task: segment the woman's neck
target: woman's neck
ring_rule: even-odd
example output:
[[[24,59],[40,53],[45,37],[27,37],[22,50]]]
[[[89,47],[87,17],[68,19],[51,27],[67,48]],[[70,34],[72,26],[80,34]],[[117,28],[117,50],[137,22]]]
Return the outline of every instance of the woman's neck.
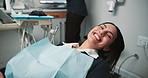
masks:
[[[83,42],[81,46],[76,49],[93,49],[89,44],[87,41],[87,40]]]

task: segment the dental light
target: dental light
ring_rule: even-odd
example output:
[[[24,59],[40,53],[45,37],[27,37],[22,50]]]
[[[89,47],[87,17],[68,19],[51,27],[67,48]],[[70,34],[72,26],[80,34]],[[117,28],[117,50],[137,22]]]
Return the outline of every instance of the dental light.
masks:
[[[116,6],[117,3],[123,3],[125,1],[123,0],[110,0],[106,3],[110,6],[109,7],[108,11],[110,12],[114,12],[114,10]]]

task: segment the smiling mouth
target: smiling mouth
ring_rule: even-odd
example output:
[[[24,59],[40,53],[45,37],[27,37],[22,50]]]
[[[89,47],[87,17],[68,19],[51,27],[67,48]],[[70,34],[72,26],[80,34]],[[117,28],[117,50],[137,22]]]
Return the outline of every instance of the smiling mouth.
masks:
[[[100,42],[100,38],[95,32],[94,35],[98,42],[99,40]]]

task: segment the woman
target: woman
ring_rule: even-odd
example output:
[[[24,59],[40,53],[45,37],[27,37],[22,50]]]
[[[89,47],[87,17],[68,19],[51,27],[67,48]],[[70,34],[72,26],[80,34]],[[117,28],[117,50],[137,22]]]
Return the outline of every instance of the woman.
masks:
[[[81,51],[85,51],[87,55],[94,57],[95,59],[89,71],[88,72],[87,77],[85,78],[105,78],[109,77],[109,70],[110,72],[115,65],[119,58],[121,53],[124,49],[124,42],[123,37],[118,27],[114,24],[110,22],[106,22],[104,23],[103,23],[95,27],[88,33],[87,38],[79,48],[78,45],[73,45],[67,44],[65,45],[71,46],[75,48],[76,48]]]
[[[89,56],[93,57],[94,59],[93,63],[87,74],[86,78],[105,78],[109,77],[109,71],[112,70],[112,69],[115,65],[119,58],[121,53],[124,49],[124,41],[122,35],[120,31],[113,23],[109,22],[104,22],[106,23],[103,23],[93,28],[88,34],[87,39],[83,42],[81,46],[80,46],[68,44],[69,45],[71,45],[72,48],[76,48],[76,49],[81,51],[83,53],[88,55]],[[64,46],[68,46],[67,45],[66,43]]]
[[[94,43],[96,43],[96,45],[91,45],[95,47],[97,45],[98,47],[96,47],[98,51],[98,54],[99,54],[100,58],[101,58],[107,61],[108,63],[110,68],[110,72],[115,65],[116,63],[117,62],[120,56],[121,52],[124,50],[124,40],[123,40],[123,37],[119,29],[117,26],[115,26],[116,25],[110,22],[105,22],[105,23],[103,23],[100,25],[95,29],[94,30],[91,30],[91,32],[88,34],[88,38],[89,38],[89,34],[92,35],[93,34],[95,39],[96,38],[96,40],[98,40],[98,44],[97,41],[94,40]],[[92,71],[90,71],[90,74],[88,73],[88,77],[89,75],[91,76],[90,78],[92,77],[92,78],[98,78],[99,77],[99,75],[97,75],[97,73],[95,75],[98,76],[98,77],[96,77],[94,76],[94,77],[92,77],[93,74],[95,73],[92,72]],[[95,30],[99,30],[97,32]],[[91,73],[92,75],[90,75]],[[100,77],[103,78],[103,77]],[[98,34],[96,35],[96,34]],[[102,46],[100,47],[100,46]],[[91,32],[92,32],[92,33]],[[92,42],[93,43],[93,42]],[[100,49],[99,48],[100,48]],[[93,65],[92,65],[93,66]],[[99,70],[98,70],[99,71]],[[100,71],[101,72],[101,71]],[[105,77],[104,77],[105,78]]]

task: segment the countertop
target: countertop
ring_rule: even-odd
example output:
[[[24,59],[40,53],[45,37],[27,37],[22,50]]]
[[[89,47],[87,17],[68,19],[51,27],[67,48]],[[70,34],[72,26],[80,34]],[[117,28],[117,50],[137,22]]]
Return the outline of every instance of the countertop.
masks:
[[[64,12],[68,10],[66,9],[40,9],[34,8],[36,9],[32,8],[34,9],[29,9],[17,10],[13,10],[17,13],[20,12],[24,13],[28,13],[33,11],[36,10],[46,12]],[[6,13],[10,13],[12,11],[5,11]]]

